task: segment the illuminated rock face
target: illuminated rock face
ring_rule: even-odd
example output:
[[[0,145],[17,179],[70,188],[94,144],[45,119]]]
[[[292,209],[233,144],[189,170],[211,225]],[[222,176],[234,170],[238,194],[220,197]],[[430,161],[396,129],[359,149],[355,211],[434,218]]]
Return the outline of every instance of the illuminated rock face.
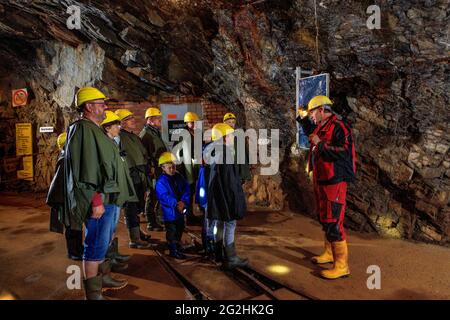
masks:
[[[359,1],[317,1],[317,8],[313,7],[313,1],[292,0],[270,1],[92,1],[90,6],[74,1],[46,4],[42,2],[12,4],[5,0],[0,0],[0,35],[0,115],[7,120],[1,122],[1,153],[13,153],[14,134],[13,125],[16,121],[32,121],[37,127],[48,123],[61,130],[76,116],[69,106],[75,86],[96,85],[112,98],[142,100],[152,95],[183,94],[201,96],[221,103],[237,114],[241,126],[259,128],[280,128],[280,174],[274,177],[257,177],[246,185],[249,202],[258,207],[295,210],[314,215],[313,195],[305,168],[306,155],[291,149],[295,139],[295,123],[293,109],[295,98],[294,66],[330,73],[331,95],[336,109],[353,127],[358,153],[358,181],[350,188],[347,226],[360,230],[377,232],[384,235],[448,244],[450,235],[449,180],[450,176],[449,135],[449,43],[446,21],[449,9],[446,1],[389,1],[381,10],[381,30],[369,30],[366,25],[368,3]],[[35,189],[45,189],[52,170],[55,138],[37,137],[37,179]],[[32,93],[29,109],[12,110],[10,106],[10,89],[27,86]],[[66,7],[77,4],[81,9],[81,30],[68,30]]]

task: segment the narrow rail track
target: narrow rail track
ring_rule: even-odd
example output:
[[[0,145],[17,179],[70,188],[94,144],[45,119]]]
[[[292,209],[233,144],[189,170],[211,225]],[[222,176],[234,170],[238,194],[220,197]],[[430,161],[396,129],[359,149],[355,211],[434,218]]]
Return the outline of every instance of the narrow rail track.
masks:
[[[159,257],[161,262],[168,272],[172,274],[176,278],[180,281],[195,301],[196,300],[213,300],[208,294],[204,292],[200,289],[186,277],[181,274],[177,269],[173,267],[163,253],[156,249],[153,249]]]
[[[301,292],[285,285],[265,275],[251,267],[237,268],[231,271],[227,271],[220,269],[220,265],[213,261],[203,259],[202,262],[214,265],[219,273],[226,275],[248,294],[246,299],[253,300],[317,300],[317,298],[304,292]],[[186,288],[196,300],[217,300],[215,292],[208,292],[200,287],[203,286],[179,270],[179,263],[167,256],[159,250],[154,249],[163,262],[166,267]],[[199,235],[190,230],[186,230],[187,233],[193,240],[197,244],[201,241]],[[201,258],[192,258],[196,260]]]

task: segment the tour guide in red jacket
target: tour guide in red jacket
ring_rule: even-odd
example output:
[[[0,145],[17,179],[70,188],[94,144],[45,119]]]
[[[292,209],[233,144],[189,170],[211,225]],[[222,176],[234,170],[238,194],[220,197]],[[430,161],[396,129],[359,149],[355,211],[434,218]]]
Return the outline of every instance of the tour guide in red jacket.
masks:
[[[332,102],[327,96],[315,96],[308,104],[308,116],[317,126],[309,138],[311,143],[310,152],[309,170],[313,172],[313,180],[317,207],[319,215],[319,220],[325,232],[325,251],[320,255],[312,258],[313,262],[320,264],[335,262],[333,268],[321,271],[321,276],[327,279],[335,279],[350,275],[348,264],[348,254],[345,231],[343,225],[346,203],[347,183],[354,181],[356,168],[355,163],[355,148],[351,130],[331,109]]]

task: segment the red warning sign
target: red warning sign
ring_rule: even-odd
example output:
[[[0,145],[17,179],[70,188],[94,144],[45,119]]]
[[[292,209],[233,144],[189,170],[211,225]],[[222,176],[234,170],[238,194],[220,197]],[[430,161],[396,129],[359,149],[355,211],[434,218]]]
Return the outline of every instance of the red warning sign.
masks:
[[[25,88],[23,89],[13,90],[12,93],[12,105],[13,107],[24,106],[27,104],[28,96],[27,88],[26,90]]]

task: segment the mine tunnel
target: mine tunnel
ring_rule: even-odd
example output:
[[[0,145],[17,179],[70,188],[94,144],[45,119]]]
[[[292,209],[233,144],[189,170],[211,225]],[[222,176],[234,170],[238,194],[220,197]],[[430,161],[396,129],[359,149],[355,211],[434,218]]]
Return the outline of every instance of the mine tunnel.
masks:
[[[0,298],[23,300],[101,299],[118,300],[221,300],[450,299],[450,153],[449,1],[362,1],[262,0],[22,1],[0,0]],[[234,153],[231,163],[206,162],[205,152],[213,147]],[[190,136],[193,148],[176,149]],[[55,205],[50,190],[56,190],[62,200]],[[236,149],[242,148],[243,162],[238,162]],[[246,134],[239,145],[238,132]]]

